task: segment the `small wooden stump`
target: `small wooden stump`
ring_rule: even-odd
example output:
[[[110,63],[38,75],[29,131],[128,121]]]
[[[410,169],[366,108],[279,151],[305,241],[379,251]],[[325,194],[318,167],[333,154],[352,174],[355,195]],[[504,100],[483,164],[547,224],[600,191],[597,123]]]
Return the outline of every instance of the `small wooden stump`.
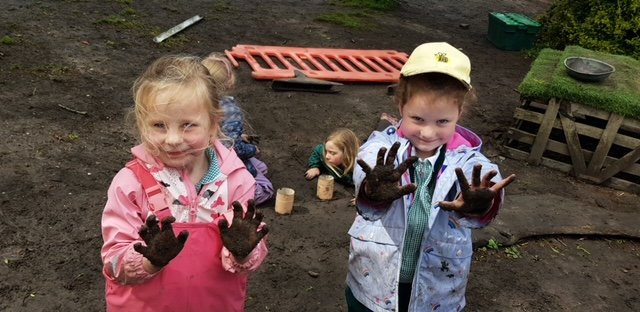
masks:
[[[537,101],[523,98],[521,106],[517,108],[514,114],[515,124],[509,129],[504,146],[509,157],[537,165],[541,164],[554,169],[573,174],[577,178],[617,189],[640,194],[640,120],[626,118],[618,114],[604,111],[585,105],[564,100],[552,99],[548,101]]]

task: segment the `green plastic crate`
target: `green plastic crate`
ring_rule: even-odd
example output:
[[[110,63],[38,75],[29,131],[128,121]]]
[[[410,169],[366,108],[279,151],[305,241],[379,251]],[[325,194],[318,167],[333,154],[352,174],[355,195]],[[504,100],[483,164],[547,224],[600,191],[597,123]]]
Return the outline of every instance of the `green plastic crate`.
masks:
[[[488,40],[498,48],[503,50],[516,51],[532,48],[541,26],[541,24],[525,15],[517,13],[509,13],[489,12],[489,21]]]

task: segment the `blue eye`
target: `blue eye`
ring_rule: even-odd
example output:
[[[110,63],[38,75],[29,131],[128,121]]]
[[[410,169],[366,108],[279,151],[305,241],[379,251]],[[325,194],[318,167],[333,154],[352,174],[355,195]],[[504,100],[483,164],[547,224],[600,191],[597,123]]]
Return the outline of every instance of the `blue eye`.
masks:
[[[154,122],[153,127],[156,128],[164,129],[165,127],[164,123],[155,123]]]

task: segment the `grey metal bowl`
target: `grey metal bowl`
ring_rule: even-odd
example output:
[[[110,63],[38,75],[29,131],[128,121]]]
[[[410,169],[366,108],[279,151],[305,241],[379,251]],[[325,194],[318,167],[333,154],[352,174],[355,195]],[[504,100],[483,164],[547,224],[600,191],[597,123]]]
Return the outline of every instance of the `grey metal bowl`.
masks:
[[[606,63],[595,59],[582,57],[568,57],[563,61],[569,75],[570,76],[578,80],[588,82],[600,82],[605,80],[615,71],[615,67]]]

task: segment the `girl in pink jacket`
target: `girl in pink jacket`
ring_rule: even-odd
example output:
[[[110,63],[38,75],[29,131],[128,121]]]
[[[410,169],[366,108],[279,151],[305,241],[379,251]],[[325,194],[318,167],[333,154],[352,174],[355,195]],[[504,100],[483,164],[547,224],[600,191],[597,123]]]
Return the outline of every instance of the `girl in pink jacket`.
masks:
[[[254,209],[255,180],[232,149],[223,146],[218,140],[222,113],[219,107],[219,95],[208,71],[197,57],[185,56],[170,56],[157,59],[134,83],[135,115],[136,124],[142,143],[132,149],[134,159],[115,175],[108,192],[108,198],[102,217],[102,233],[104,241],[101,252],[106,283],[107,311],[244,311],[248,273],[256,270],[267,256],[267,247],[264,237],[268,231],[262,220],[262,214]]]

